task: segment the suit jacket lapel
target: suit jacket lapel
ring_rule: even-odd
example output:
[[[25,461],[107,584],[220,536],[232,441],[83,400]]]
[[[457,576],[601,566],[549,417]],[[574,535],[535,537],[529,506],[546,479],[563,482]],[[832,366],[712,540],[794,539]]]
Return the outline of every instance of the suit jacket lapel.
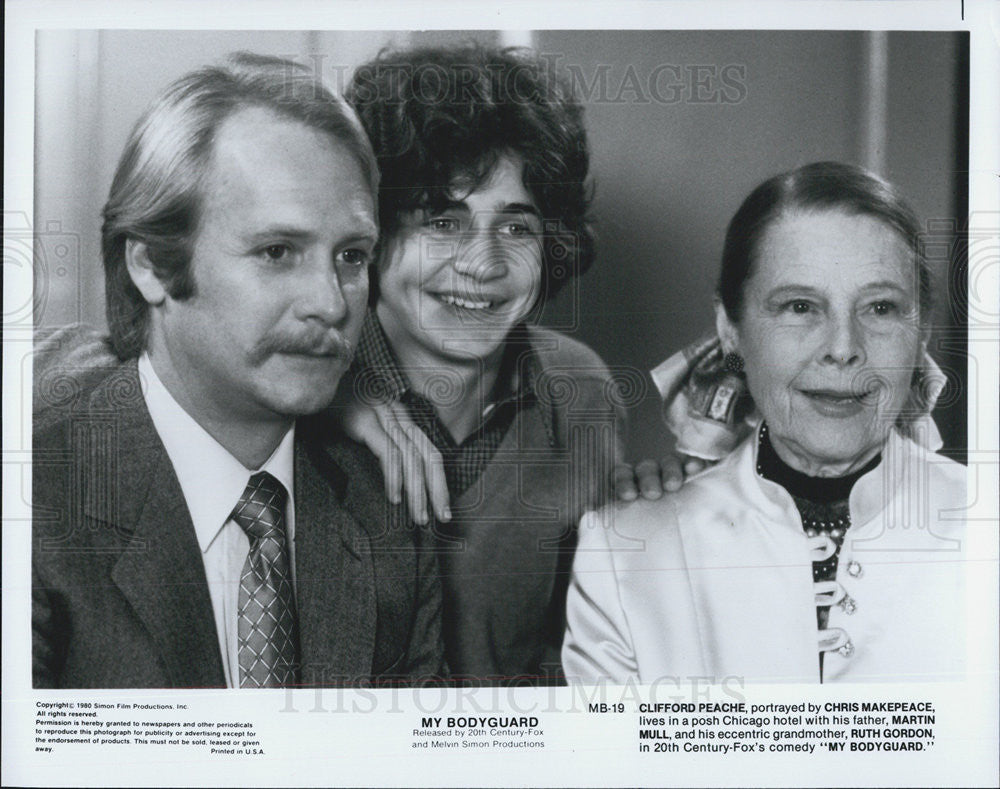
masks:
[[[113,524],[124,540],[124,549],[112,572],[112,578],[146,627],[158,651],[171,685],[182,687],[225,687],[225,679],[202,557],[180,485],[146,409],[134,360],[125,366],[95,393],[90,414],[106,413],[104,438],[90,455],[95,462],[84,464],[83,509],[88,515]]]
[[[374,572],[369,537],[357,522],[385,523],[367,510],[375,504],[355,501],[344,473],[321,448],[307,448],[306,436],[297,433],[295,460],[295,547],[297,602],[303,670],[301,680],[306,685],[330,685],[367,679],[370,675],[374,653],[377,615]],[[342,497],[334,492],[339,480],[347,490]]]

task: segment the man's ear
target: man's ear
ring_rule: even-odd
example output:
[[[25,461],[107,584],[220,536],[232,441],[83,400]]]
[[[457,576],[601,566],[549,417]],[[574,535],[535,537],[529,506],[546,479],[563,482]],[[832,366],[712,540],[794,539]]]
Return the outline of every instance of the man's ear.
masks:
[[[735,352],[739,352],[739,342],[738,329],[730,320],[720,299],[716,298],[714,302],[717,334],[721,342],[723,353]]]
[[[149,259],[148,248],[146,243],[128,238],[126,242],[125,255],[126,267],[134,284],[148,304],[155,306],[162,304],[167,296],[166,289],[155,273],[153,262]]]

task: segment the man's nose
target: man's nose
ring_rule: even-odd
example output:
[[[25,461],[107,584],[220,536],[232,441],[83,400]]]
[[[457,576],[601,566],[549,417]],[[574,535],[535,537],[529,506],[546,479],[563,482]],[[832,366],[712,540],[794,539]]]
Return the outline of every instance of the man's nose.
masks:
[[[336,326],[342,323],[349,313],[350,304],[344,289],[342,278],[335,266],[329,263],[309,266],[302,276],[298,278],[295,306],[295,314],[297,318],[304,321],[315,320],[327,326]]]
[[[863,329],[854,314],[845,314],[832,317],[828,329],[824,357],[824,361],[842,366],[862,364],[865,360]]]

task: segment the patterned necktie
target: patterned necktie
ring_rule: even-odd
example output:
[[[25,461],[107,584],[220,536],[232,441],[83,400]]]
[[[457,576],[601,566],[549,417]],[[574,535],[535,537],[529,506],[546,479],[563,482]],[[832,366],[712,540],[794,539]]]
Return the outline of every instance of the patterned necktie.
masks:
[[[281,483],[265,471],[253,474],[231,516],[250,538],[250,550],[241,575],[238,609],[238,657],[240,673],[240,687],[281,687],[296,683],[298,635],[289,560],[286,547],[285,512],[287,494]]]

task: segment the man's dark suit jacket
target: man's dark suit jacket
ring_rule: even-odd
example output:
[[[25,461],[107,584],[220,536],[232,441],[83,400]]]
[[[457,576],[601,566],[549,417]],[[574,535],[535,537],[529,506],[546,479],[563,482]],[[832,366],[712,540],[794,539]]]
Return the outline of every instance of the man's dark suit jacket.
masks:
[[[200,688],[225,686],[222,659],[200,549],[178,480],[142,398],[135,361],[97,371],[47,371],[44,409],[36,409],[33,460],[33,678],[35,687],[96,688]],[[316,417],[297,422],[294,466],[296,597],[299,620],[303,685],[335,686],[400,681],[440,674],[444,669],[440,629],[441,593],[433,550],[421,550],[423,539],[402,511],[387,504],[375,458]]]

